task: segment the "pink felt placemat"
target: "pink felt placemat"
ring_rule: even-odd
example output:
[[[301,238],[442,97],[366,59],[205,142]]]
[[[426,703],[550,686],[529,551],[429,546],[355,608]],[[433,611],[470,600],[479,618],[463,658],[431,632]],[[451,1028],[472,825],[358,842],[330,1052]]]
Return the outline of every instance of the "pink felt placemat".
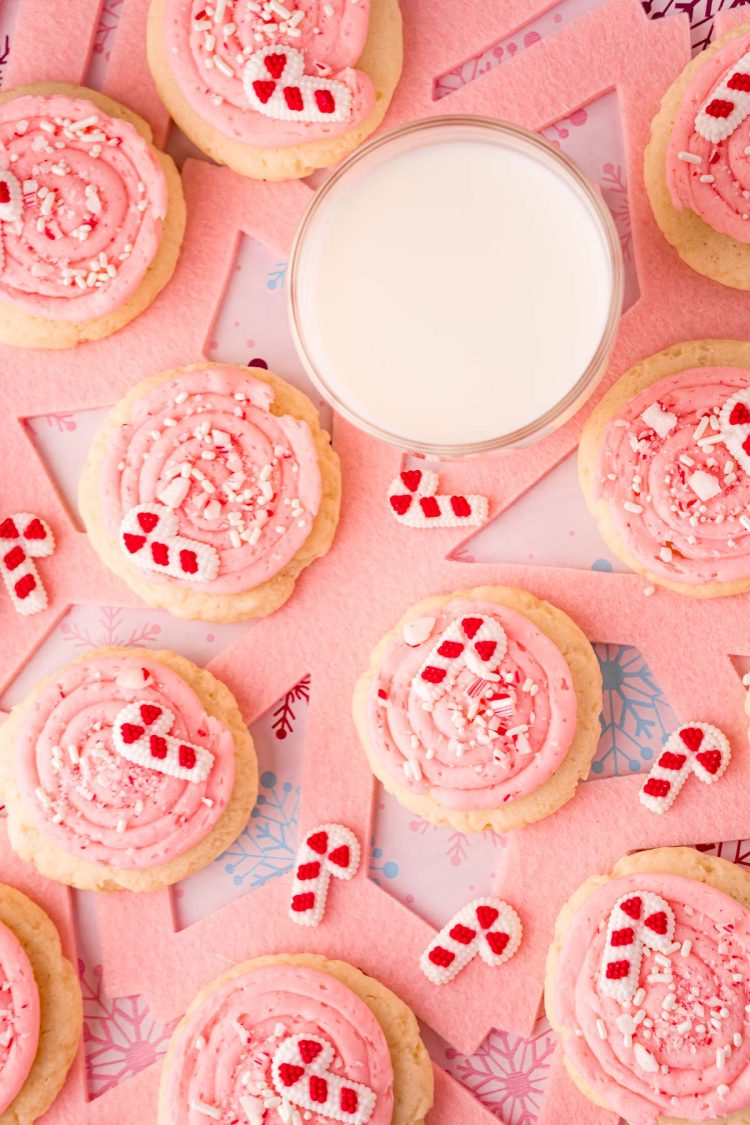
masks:
[[[399,463],[398,455],[337,421],[333,432],[347,480],[340,533],[329,557],[305,575],[292,602],[273,618],[250,628],[211,666],[234,689],[249,722],[308,672],[313,683],[303,781],[302,828],[329,818],[346,820],[367,840],[372,826],[373,786],[348,715],[352,683],[373,642],[412,601],[438,590],[493,581],[522,585],[566,608],[590,636],[639,646],[680,717],[718,718],[737,745],[744,741],[743,694],[728,654],[750,653],[745,597],[708,606],[661,593],[644,607],[642,582],[634,576],[445,561],[460,542],[454,532],[435,533],[425,542],[391,522],[380,500]],[[460,1049],[471,1050],[494,1024],[529,1031],[540,1000],[542,963],[556,907],[577,882],[631,848],[742,836],[746,821],[741,799],[750,765],[738,755],[731,788],[681,798],[679,818],[664,823],[642,812],[635,798],[637,778],[612,779],[588,788],[550,820],[511,837],[512,860],[497,889],[517,905],[528,931],[522,952],[503,971],[502,988],[488,990],[486,971],[475,964],[451,986],[450,1004],[415,971],[416,958],[433,929],[362,875],[318,932],[302,935],[286,921],[287,881],[279,880],[177,933],[171,895],[111,896],[99,902],[105,985],[114,993],[143,991],[164,1020],[178,1016],[197,987],[221,971],[221,958],[239,959],[274,948],[314,948],[355,961],[394,987],[426,1021]],[[641,151],[660,95],[690,56],[686,21],[647,22],[636,0],[612,0],[452,96],[448,106],[432,101],[434,77],[550,6],[517,0],[501,6],[417,0],[406,8],[407,67],[387,124],[443,111],[495,113],[540,129],[614,87],[621,102],[630,179],[634,253],[641,296],[624,317],[605,385],[637,358],[686,336],[741,335],[747,330],[747,299],[690,274],[661,239],[647,210],[640,174]],[[19,626],[5,599],[0,603],[1,685],[9,683],[72,603],[132,604],[133,598],[97,561],[59,493],[35,457],[19,420],[37,414],[107,405],[143,374],[199,358],[206,345],[243,230],[284,252],[310,192],[306,186],[245,183],[226,171],[189,161],[184,173],[190,219],[184,250],[173,281],[148,312],[113,338],[60,355],[0,349],[0,427],[5,455],[0,471],[2,499],[11,511],[31,507],[51,520],[60,543],[45,576],[51,596],[50,611]],[[490,494],[493,514],[502,511],[575,446],[579,418],[532,450],[443,470],[451,487]],[[48,1121],[131,1121],[152,1111],[156,1077],[150,1070],[89,1104],[79,1066]],[[162,137],[166,125],[141,57],[144,0],[128,0],[125,35],[104,86],[142,111]],[[21,0],[7,83],[50,78],[50,31],[41,0]],[[55,77],[79,82],[85,72],[100,6],[79,0],[69,6],[71,24],[53,54]],[[440,1071],[434,1121],[482,1121],[487,1114]],[[73,943],[71,919],[58,915],[65,939]],[[143,960],[144,939],[162,956]],[[29,873],[13,869],[11,881],[21,882]]]

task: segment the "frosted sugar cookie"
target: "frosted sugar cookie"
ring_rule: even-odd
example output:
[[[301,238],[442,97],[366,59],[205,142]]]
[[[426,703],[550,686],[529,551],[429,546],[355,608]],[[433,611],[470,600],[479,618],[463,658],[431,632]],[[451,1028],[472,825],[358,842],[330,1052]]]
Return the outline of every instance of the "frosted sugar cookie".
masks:
[[[598,743],[602,677],[593,649],[580,629],[564,612],[524,591],[505,587],[482,587],[426,599],[411,608],[395,628],[376,645],[368,671],[358,680],[354,698],[354,717],[373,772],[400,803],[423,818],[467,832],[493,828],[501,832],[544,818],[573,797],[578,780],[586,776]]]
[[[402,59],[401,18],[397,0],[292,0],[283,4],[274,0],[152,0],[148,20],[148,58],[157,88],[172,117],[197,146],[213,158],[244,175],[269,180],[297,178],[332,165],[354,150],[382,121],[400,74]]]
[[[43,910],[15,888],[0,883],[0,1121],[9,1125],[29,1125],[43,1115],[52,1104],[64,1083],[78,1047],[82,1026],[82,1001],[76,971],[63,955],[57,929]]]
[[[149,125],[135,114],[102,94],[80,87],[46,83],[0,93],[0,341],[22,347],[65,348],[112,334],[147,308],[172,276],[186,224],[181,179],[171,159],[152,145]]]
[[[579,448],[579,474],[586,501],[610,549],[633,569],[645,574],[648,580],[692,596],[705,597],[741,593],[750,587],[750,344],[733,341],[689,341],[648,357],[625,374],[607,393],[587,421]]]
[[[591,878],[576,891],[560,913],[547,963],[545,1002],[547,1014],[561,1038],[567,1068],[579,1089],[591,1100],[635,1125],[686,1125],[690,1122],[744,1125],[750,1120],[750,878],[744,868],[685,847],[637,853],[619,861],[610,876]]]
[[[300,571],[329,550],[338,520],[341,484],[338,459],[308,397],[264,369],[201,364],[144,379],[112,409],[94,440],[80,481],[79,506],[93,545],[106,564],[147,602],[181,617],[214,621],[235,621],[272,613],[290,596]]]
[[[46,680],[15,708],[0,729],[0,781],[7,807],[9,840],[14,850],[48,877],[83,889],[142,891],[169,885],[211,862],[240,834],[257,796],[257,766],[252,740],[229,690],[209,673],[173,653],[131,648],[107,648],[91,651]]]
[[[329,1125],[333,1122],[350,1122],[354,1125],[421,1125],[432,1104],[434,1076],[413,1012],[386,987],[349,964],[305,953],[261,957],[236,966],[200,992],[173,1033],[162,1071],[158,1125],[203,1125],[204,1120],[238,1120],[273,1125],[304,1119],[307,1125]]]
[[[656,221],[681,258],[696,271],[734,288],[750,289],[750,97],[750,24],[743,24],[696,56],[667,91],[652,125],[651,139],[645,153],[645,183]]]

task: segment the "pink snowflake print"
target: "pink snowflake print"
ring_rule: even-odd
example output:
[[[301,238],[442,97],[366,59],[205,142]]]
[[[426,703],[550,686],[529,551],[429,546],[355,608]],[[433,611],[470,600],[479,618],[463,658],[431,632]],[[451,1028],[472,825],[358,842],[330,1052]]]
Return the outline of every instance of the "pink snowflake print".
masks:
[[[300,704],[304,706],[309,703],[310,687],[310,675],[306,676],[288,692],[273,713],[272,728],[277,739],[285,740],[293,731],[297,716],[295,705]]]
[[[472,839],[478,840],[481,836],[470,837],[458,831],[448,831],[444,828],[419,819],[415,819],[409,822],[410,830],[420,835],[438,832],[445,837],[444,854],[450,864],[455,867],[461,866],[470,856]],[[484,840],[489,840],[493,847],[506,847],[505,837],[487,828],[481,835]]]
[[[115,32],[122,14],[123,0],[106,0],[102,12],[99,26],[97,30],[94,47],[94,53],[103,55],[108,58]]]
[[[154,1020],[143,997],[133,996],[111,1000],[103,995],[101,985],[102,967],[98,964],[89,971],[80,961],[79,968],[84,1004],[84,1044],[88,1084],[92,1097],[97,1097],[127,1078],[153,1064],[165,1054],[172,1027],[163,1027]]]
[[[731,862],[750,867],[750,840],[739,840],[706,845],[697,845],[697,850],[720,857]]]
[[[73,432],[77,430],[77,423],[72,413],[58,413],[44,416],[48,427],[57,429],[60,433]]]
[[[600,183],[604,197],[615,222],[623,253],[626,259],[630,258],[632,238],[631,219],[627,191],[627,187],[621,165],[608,162],[603,165]]]
[[[112,646],[138,647],[156,643],[161,631],[161,626],[155,623],[148,623],[128,629],[124,626],[123,608],[102,606],[100,610],[98,626],[94,629],[84,628],[74,621],[63,621],[60,631],[63,638],[77,648],[92,648]]]
[[[506,1032],[493,1029],[477,1052],[471,1056],[461,1055],[451,1048],[446,1049],[447,1070],[507,1125],[536,1125],[542,1096],[548,1077],[557,1036],[543,1019],[531,1038],[525,1039],[513,1036]]]

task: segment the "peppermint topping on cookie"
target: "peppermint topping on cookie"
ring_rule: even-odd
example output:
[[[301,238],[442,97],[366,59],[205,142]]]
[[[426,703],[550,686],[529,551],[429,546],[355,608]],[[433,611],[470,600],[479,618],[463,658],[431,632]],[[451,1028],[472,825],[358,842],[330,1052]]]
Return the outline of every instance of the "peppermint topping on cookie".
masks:
[[[108,867],[143,869],[171,861],[204,838],[225,810],[234,787],[234,742],[230,731],[207,713],[188,683],[166,664],[145,660],[140,652],[133,656],[94,656],[70,665],[37,695],[22,724],[16,746],[17,775],[23,801],[36,826],[59,847],[75,857]]]
[[[148,142],[125,120],[108,116],[91,102],[62,95],[22,95],[0,105],[0,300],[33,315],[48,319],[82,322],[111,314],[127,301],[140,285],[158,250],[167,206],[167,188],[164,174]]]
[[[571,673],[559,649],[522,614],[495,602],[456,599],[431,610],[431,616],[415,620],[384,647],[370,685],[366,719],[369,743],[379,762],[396,784],[414,794],[427,795],[449,810],[494,809],[537,788],[553,774],[567,753],[576,727],[577,702]]]
[[[556,975],[555,1011],[564,1029],[564,1048],[568,1061],[579,1074],[586,1067],[587,1084],[620,1116],[631,1122],[647,1122],[659,1117],[708,1122],[746,1107],[750,1065],[750,916],[743,905],[711,885],[673,874],[644,871],[601,884],[579,905],[563,938]]]
[[[391,1125],[394,1101],[392,1064],[384,1033],[370,1008],[335,976],[297,964],[279,962],[252,967],[217,985],[178,1028],[165,1084],[170,1125],[192,1125],[195,1113],[225,1121],[265,1125],[269,1113],[279,1122],[348,1122],[352,1125]]]
[[[101,467],[106,526],[118,537],[123,555],[155,581],[166,581],[205,592],[231,594],[253,589],[286,569],[310,535],[321,502],[322,486],[314,435],[305,421],[276,412],[273,389],[269,384],[240,369],[218,366],[183,373],[148,390],[135,403],[128,421],[117,429]]]
[[[364,74],[354,69],[366,43],[370,0],[334,0],[324,4],[316,0],[259,0],[250,4],[243,0],[189,0],[167,0],[164,24],[165,57],[178,88],[194,112],[215,129],[235,141],[256,147],[272,148],[337,136],[368,116],[376,101],[372,84]]]
[[[741,369],[708,367],[686,370],[647,386],[613,415],[603,435],[596,466],[596,495],[608,501],[608,513],[626,552],[652,577],[696,586],[711,582],[732,582],[750,577],[750,400],[747,372]]]
[[[676,116],[669,145],[666,172],[668,185],[674,207],[691,209],[710,227],[743,243],[750,242],[750,57],[750,36],[746,33],[732,39],[714,56],[704,61],[691,78]]]
[[[40,1027],[40,998],[32,967],[22,946],[12,930],[0,922],[0,1115],[6,1111],[23,1087],[37,1053]]]

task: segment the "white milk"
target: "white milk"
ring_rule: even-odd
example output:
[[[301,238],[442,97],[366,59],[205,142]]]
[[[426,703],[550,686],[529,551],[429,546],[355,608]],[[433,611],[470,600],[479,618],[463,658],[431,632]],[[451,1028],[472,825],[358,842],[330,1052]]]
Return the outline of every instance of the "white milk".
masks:
[[[601,340],[608,317],[613,285],[611,259],[598,218],[573,178],[526,153],[480,139],[437,139],[433,131],[428,143],[375,160],[369,157],[336,184],[313,220],[299,255],[296,290],[300,325],[311,362],[334,395],[358,417],[406,442],[452,445],[484,442],[524,427],[558,404],[584,373]]]

